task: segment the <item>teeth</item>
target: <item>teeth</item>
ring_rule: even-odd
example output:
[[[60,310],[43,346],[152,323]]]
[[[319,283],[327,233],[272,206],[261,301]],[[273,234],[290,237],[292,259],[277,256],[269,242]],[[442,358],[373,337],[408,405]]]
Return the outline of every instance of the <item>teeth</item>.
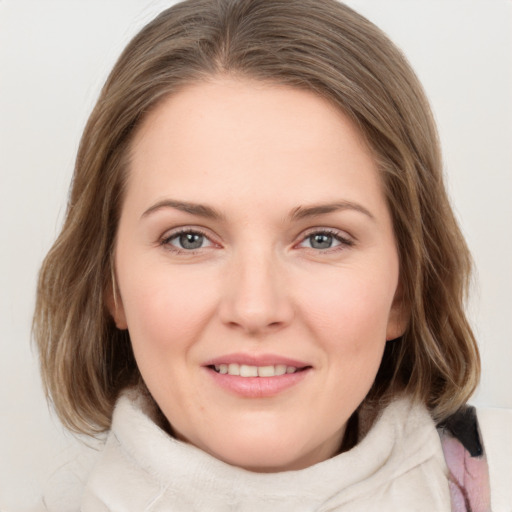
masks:
[[[257,377],[258,375],[258,367],[246,365],[240,365],[240,376],[245,377]]]
[[[284,375],[286,372],[287,374],[287,366],[285,365],[276,365],[275,369],[276,375]],[[290,373],[292,373],[291,370]],[[292,368],[294,367],[289,367]]]
[[[228,372],[226,372],[230,375],[236,376],[240,375],[240,367],[238,364],[234,363],[228,365]]]
[[[233,376],[250,377],[271,377],[294,373],[297,371],[297,367],[282,365],[257,366],[245,365],[240,365],[236,363],[232,363],[230,364],[225,364],[215,365],[215,370],[221,374],[228,374]]]
[[[259,367],[257,368],[257,372],[259,377],[272,377],[276,375],[276,371],[274,366],[265,366],[263,367]]]

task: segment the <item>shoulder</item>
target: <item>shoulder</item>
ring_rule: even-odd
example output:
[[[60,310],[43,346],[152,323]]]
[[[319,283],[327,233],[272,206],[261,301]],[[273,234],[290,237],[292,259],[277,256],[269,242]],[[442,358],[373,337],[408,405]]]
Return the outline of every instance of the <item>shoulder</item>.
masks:
[[[43,491],[43,497],[38,507],[32,510],[22,512],[67,512],[80,511],[85,490],[91,475],[95,473],[97,467],[106,455],[106,445],[116,437],[113,431],[109,430],[96,438],[77,436],[70,446],[56,457],[51,465],[54,469],[50,474]],[[114,412],[117,423],[130,432],[138,431],[140,425],[136,423],[141,415],[139,409],[145,398],[135,391],[127,388],[118,399]]]
[[[512,471],[512,409],[478,408],[466,406],[440,424],[438,428],[449,473],[450,487],[453,501],[456,505],[455,510],[489,511],[491,502],[493,512],[510,512],[509,506],[512,501],[512,488],[509,482]]]
[[[511,483],[512,475],[512,409],[506,408],[500,408],[478,407],[476,410],[482,436],[484,448],[488,459],[491,488],[491,499],[494,512],[510,512],[512,509],[512,487]]]
[[[102,453],[105,440],[88,439],[87,441],[78,441],[58,456],[52,465],[54,469],[51,473],[44,487],[43,496],[39,505],[35,509],[25,512],[72,512],[81,510],[82,495],[88,478],[96,463]]]

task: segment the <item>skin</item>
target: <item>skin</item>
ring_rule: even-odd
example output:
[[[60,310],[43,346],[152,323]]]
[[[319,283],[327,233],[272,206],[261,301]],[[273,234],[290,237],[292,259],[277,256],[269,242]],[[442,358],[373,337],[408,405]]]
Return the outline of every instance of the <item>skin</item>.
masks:
[[[376,376],[386,341],[400,336],[405,328],[399,289],[399,264],[392,224],[374,159],[351,120],[329,103],[311,92],[230,77],[221,77],[190,86],[167,98],[145,120],[134,139],[127,187],[118,229],[115,259],[118,298],[108,304],[119,329],[129,329],[136,360],[146,385],[178,437],[228,463],[256,471],[283,471],[307,467],[338,454],[348,419],[363,400]],[[219,386],[205,362],[231,353],[289,357],[309,365],[301,381],[274,396],[242,397]],[[203,215],[204,211],[183,211],[176,201],[204,205],[216,211],[216,218]],[[198,248],[191,250],[185,247],[179,229],[195,232]],[[308,211],[309,207],[336,203],[336,208]]]

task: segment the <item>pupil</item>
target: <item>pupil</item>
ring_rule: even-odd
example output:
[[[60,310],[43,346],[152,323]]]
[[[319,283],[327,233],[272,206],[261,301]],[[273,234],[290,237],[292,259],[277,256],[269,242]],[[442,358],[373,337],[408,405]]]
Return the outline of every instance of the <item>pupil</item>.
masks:
[[[179,241],[181,246],[185,249],[197,249],[201,247],[203,242],[203,235],[195,233],[186,233],[180,235]]]
[[[315,234],[310,237],[310,239],[311,247],[317,249],[327,249],[331,247],[332,243],[332,236],[328,234]]]

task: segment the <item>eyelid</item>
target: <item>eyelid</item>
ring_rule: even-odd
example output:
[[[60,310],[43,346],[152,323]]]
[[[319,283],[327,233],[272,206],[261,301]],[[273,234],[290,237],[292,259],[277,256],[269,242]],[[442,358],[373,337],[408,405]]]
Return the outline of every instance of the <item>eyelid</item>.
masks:
[[[163,235],[158,238],[158,245],[164,246],[168,250],[172,252],[192,255],[200,251],[214,247],[221,248],[221,244],[217,242],[209,230],[198,226],[190,225],[192,226],[181,226],[165,231]],[[316,234],[327,234],[332,236],[341,243],[333,248],[323,249],[306,248],[318,253],[322,252],[325,253],[345,249],[354,245],[356,241],[354,237],[345,231],[336,228],[326,227],[312,227],[302,232],[299,237],[298,241],[294,244],[294,248],[299,247],[310,236]],[[170,244],[170,240],[182,234],[193,233],[202,235],[209,241],[211,245],[202,248],[185,250]]]
[[[219,243],[215,241],[211,233],[207,230],[198,226],[182,226],[165,231],[163,235],[159,237],[158,244],[170,251],[175,253],[192,255],[200,251],[214,247],[220,247]],[[210,242],[209,246],[196,249],[181,249],[171,244],[170,240],[187,233],[192,233],[202,235]]]
[[[345,231],[336,228],[320,227],[312,227],[301,233],[299,240],[294,246],[299,248],[301,244],[305,242],[307,238],[315,234],[327,234],[332,236],[341,243],[339,245],[331,248],[320,250],[322,249],[317,249],[305,247],[305,249],[310,249],[318,253],[326,253],[330,251],[342,250],[355,245],[356,239]]]

